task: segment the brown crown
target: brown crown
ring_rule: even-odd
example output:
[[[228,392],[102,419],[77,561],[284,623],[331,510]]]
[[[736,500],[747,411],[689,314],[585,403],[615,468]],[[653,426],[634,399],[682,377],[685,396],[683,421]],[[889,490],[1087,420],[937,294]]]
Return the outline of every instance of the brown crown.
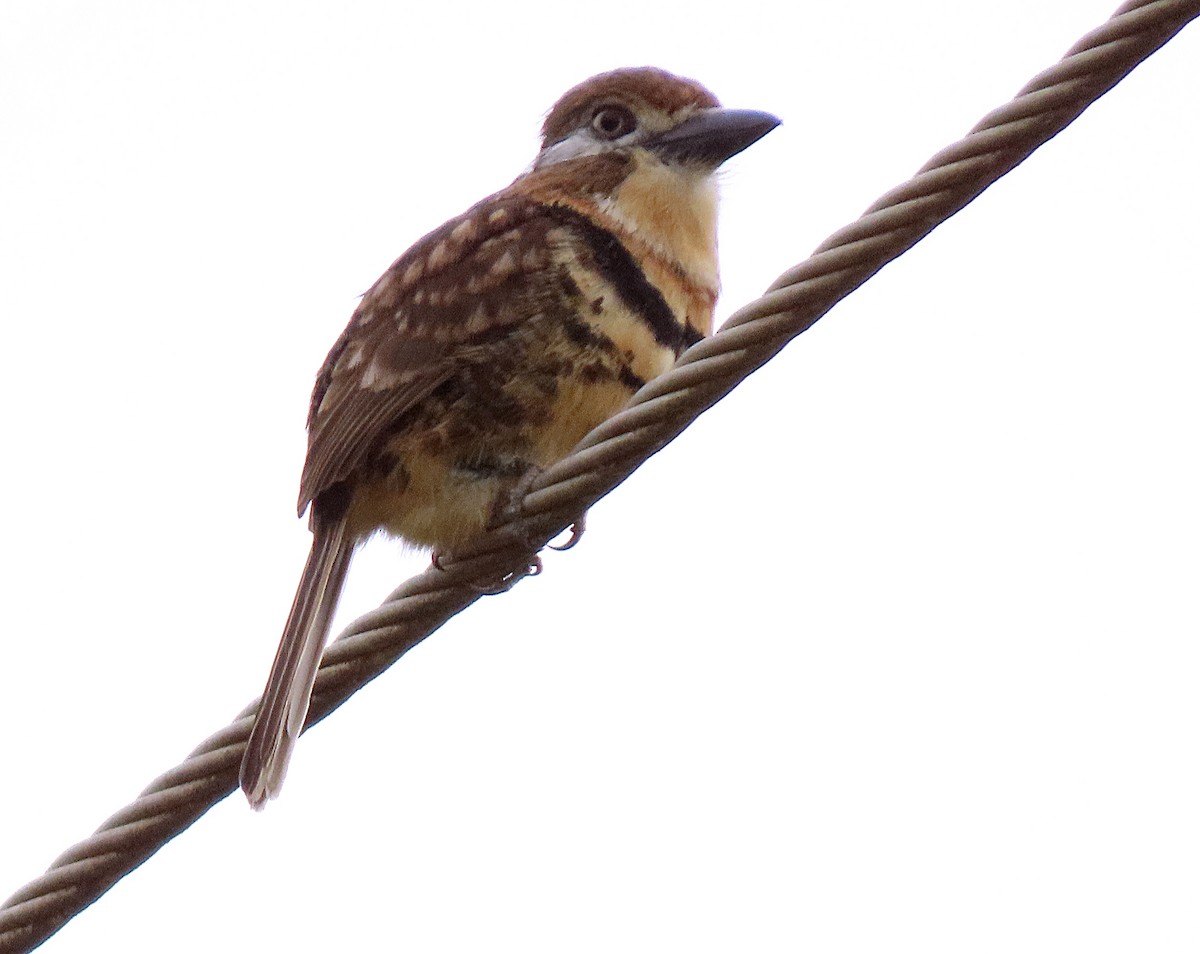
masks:
[[[577,85],[562,96],[549,112],[542,129],[543,144],[548,145],[562,140],[581,124],[585,113],[596,103],[617,101],[630,105],[644,104],[669,113],[688,107],[716,107],[720,105],[716,97],[700,83],[653,67],[622,68],[594,76]]]

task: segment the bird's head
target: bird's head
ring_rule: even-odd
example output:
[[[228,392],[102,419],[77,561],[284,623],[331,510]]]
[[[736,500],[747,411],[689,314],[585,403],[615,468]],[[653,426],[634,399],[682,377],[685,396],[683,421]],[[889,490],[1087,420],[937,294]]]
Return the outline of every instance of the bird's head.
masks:
[[[586,156],[647,154],[658,161],[700,173],[709,173],[779,125],[777,117],[760,111],[722,108],[716,97],[700,83],[650,67],[622,69],[592,77],[565,93],[547,115],[542,132],[542,148],[535,162],[536,169]]]
[[[651,67],[621,69],[595,76],[567,91],[549,111],[542,129],[542,146],[523,185],[542,201],[569,206],[600,221],[635,245],[685,273],[715,296],[717,285],[716,239],[717,167],[774,129],[781,121],[767,112],[723,108],[715,96],[700,83]]]

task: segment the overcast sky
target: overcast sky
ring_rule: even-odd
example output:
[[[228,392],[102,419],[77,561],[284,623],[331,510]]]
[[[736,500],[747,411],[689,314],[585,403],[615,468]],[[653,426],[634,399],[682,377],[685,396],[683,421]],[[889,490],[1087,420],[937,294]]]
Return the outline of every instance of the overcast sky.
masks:
[[[47,951],[763,952],[1194,951],[1200,943],[1200,546],[1198,250],[1200,246],[1200,28],[1192,26],[1009,177],[837,308],[594,510],[584,542],[511,593],[472,606],[299,743],[283,796],[258,815],[238,796],[225,801],[51,940]],[[312,376],[364,290],[417,237],[514,178],[532,158],[542,114],[565,89],[601,69],[650,63],[701,79],[729,105],[773,110],[785,124],[726,166],[722,215],[723,318],[1108,18],[1116,0],[819,4],[522,4],[6,2],[0,10],[0,424],[4,431],[6,661],[0,703],[0,897],[17,890],[260,692],[309,542],[294,509]],[[347,623],[427,564],[425,555],[380,542],[357,560],[339,618]]]

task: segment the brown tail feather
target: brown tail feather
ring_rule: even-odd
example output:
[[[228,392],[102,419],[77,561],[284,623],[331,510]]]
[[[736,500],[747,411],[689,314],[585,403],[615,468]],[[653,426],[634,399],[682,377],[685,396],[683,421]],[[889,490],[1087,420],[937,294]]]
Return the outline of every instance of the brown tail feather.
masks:
[[[303,727],[315,678],[330,626],[354,548],[346,532],[344,519],[328,522],[314,520],[312,545],[270,674],[240,768],[240,785],[253,808],[261,810],[266,801],[277,796],[283,782],[292,748]]]

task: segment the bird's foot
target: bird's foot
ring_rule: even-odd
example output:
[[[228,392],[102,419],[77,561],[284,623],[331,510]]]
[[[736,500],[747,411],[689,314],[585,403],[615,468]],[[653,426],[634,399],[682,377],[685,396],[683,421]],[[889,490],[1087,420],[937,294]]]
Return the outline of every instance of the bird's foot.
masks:
[[[471,582],[462,584],[483,595],[495,595],[506,592],[514,587],[521,579],[540,575],[544,567],[539,556],[535,553],[525,558],[523,566],[502,574],[493,581],[481,583]],[[444,572],[448,569],[443,563],[449,558],[453,555],[435,550],[432,555],[431,564],[434,569]]]
[[[540,575],[544,567],[537,552],[539,544],[513,523],[524,515],[523,501],[534,481],[544,470],[539,466],[531,464],[515,485],[495,500],[487,525],[489,530],[500,528],[501,535],[510,539],[528,554],[518,568],[505,572],[492,582],[466,584],[484,595],[492,595],[506,592],[526,577]],[[551,550],[564,551],[576,546],[586,530],[586,512],[570,525],[570,536],[562,545],[551,545]],[[445,563],[453,559],[452,553],[435,549],[432,554],[432,567],[438,570],[447,570]]]
[[[544,472],[544,468],[531,464],[514,487],[499,499],[493,509],[488,527],[494,527],[506,521],[516,521],[524,514],[523,503],[535,480]],[[562,545],[549,545],[552,550],[563,551],[571,549],[581,540],[586,528],[586,511],[578,517],[570,526],[570,538]],[[504,531],[532,551],[536,549],[533,541],[516,529]]]

